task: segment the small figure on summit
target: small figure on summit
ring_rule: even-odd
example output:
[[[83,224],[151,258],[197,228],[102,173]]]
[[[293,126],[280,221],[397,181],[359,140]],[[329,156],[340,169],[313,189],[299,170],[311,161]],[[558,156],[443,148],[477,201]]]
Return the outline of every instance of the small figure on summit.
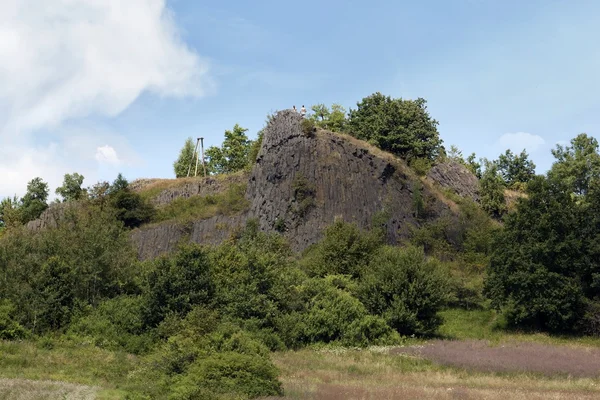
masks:
[[[293,109],[294,110],[292,111],[297,112],[296,106],[294,104]]]
[[[307,111],[304,105],[302,105],[300,112],[302,117],[304,117],[305,116]]]

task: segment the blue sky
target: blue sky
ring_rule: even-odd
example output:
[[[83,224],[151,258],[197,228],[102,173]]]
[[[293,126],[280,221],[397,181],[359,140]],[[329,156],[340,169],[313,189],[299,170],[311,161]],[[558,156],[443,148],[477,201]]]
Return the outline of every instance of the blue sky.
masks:
[[[503,1],[497,0],[409,1],[248,2],[236,1],[202,2],[187,0],[130,0],[126,3],[80,0],[78,8],[65,0],[52,0],[46,8],[34,0],[9,0],[8,13],[0,19],[0,65],[8,64],[0,73],[0,140],[0,196],[24,193],[26,181],[38,175],[50,182],[53,191],[65,173],[81,172],[88,186],[101,179],[111,180],[121,171],[129,179],[148,177],[173,177],[172,164],[186,137],[204,136],[206,146],[220,144],[224,131],[239,122],[253,139],[270,112],[293,106],[339,103],[348,108],[377,90],[392,97],[425,98],[447,148],[453,143],[467,155],[474,151],[480,157],[495,158],[508,147],[518,152],[525,147],[542,173],[552,164],[550,149],[584,131],[595,137],[599,131],[600,49],[595,42],[600,38],[600,1]],[[37,53],[28,57],[24,47]]]

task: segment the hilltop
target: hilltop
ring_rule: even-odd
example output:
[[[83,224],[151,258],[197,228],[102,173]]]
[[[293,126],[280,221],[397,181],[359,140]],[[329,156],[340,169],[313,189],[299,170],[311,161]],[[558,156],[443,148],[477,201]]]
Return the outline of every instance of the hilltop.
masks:
[[[356,223],[360,228],[369,229],[375,224],[385,229],[387,243],[394,244],[409,238],[411,229],[446,215],[456,215],[457,206],[447,193],[448,188],[468,198],[477,199],[478,181],[464,166],[454,163],[436,166],[428,177],[420,177],[402,160],[367,143],[350,136],[314,127],[303,128],[303,117],[291,111],[281,111],[266,127],[256,163],[250,171],[243,171],[236,174],[202,178],[184,178],[169,180],[141,180],[132,182],[132,187],[159,207],[171,207],[176,204],[181,208],[192,207],[193,198],[197,196],[204,198],[226,193],[233,197],[237,194],[235,210],[214,210],[214,215],[201,212],[196,219],[191,212],[183,221],[177,218],[144,226],[132,233],[141,259],[152,258],[162,253],[173,251],[180,242],[187,240],[197,243],[218,244],[252,219],[256,220],[261,230],[280,232],[287,238],[294,250],[301,251],[320,240],[324,228],[332,224],[336,219]]]

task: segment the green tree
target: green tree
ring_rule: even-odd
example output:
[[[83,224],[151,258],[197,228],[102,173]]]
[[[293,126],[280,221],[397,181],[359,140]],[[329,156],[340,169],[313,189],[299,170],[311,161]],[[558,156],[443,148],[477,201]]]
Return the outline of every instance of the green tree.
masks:
[[[22,224],[24,224],[35,219],[39,218],[42,212],[48,208],[47,200],[49,193],[48,184],[44,182],[41,178],[37,177],[29,182],[27,186],[27,192],[21,200],[20,212]]]
[[[225,130],[225,138],[221,147],[212,146],[205,152],[208,159],[208,170],[213,174],[232,173],[244,169],[249,163],[249,157],[253,142],[249,140],[246,134],[248,129],[242,127],[237,123],[232,130]]]
[[[0,203],[0,228],[5,228],[20,225],[22,219],[20,213],[20,203],[18,198],[16,195],[12,198],[8,197],[3,199]]]
[[[404,335],[416,334],[426,335],[433,334],[442,321],[437,314],[450,298],[450,287],[447,275],[436,260],[426,258],[422,249],[418,249],[414,247],[404,248],[385,246],[380,249],[371,261],[369,268],[360,284],[359,292],[361,300],[372,314],[379,315],[383,317],[393,329]]]
[[[499,173],[497,163],[484,159],[485,170],[480,180],[480,199],[482,207],[488,214],[496,218],[501,218],[506,211],[506,203],[504,194],[505,186],[504,181]]]
[[[362,140],[366,140],[384,150],[390,152],[408,160],[423,158],[431,161],[435,160],[441,149],[442,141],[437,130],[438,122],[430,117],[426,107],[426,101],[421,98],[414,100],[393,99],[378,92],[357,103],[357,110],[350,110],[348,125],[351,134]]]
[[[524,150],[518,155],[512,153],[510,149],[507,149],[505,153],[501,154],[496,162],[498,171],[508,187],[514,187],[519,184],[528,183],[535,175],[535,164],[530,159],[529,161],[527,152]]]
[[[314,112],[308,117],[316,126],[336,132],[345,132],[347,123],[346,112],[344,107],[338,104],[332,104],[331,110],[323,104],[312,105],[311,110]]]
[[[86,195],[86,190],[81,187],[84,180],[83,176],[77,173],[71,174],[65,174],[64,177],[63,185],[56,189],[55,193],[62,197],[64,202],[65,201],[79,200]]]
[[[188,137],[185,142],[183,147],[180,151],[179,157],[177,159],[173,164],[175,175],[178,178],[189,176],[187,175],[191,164],[193,169],[194,168],[193,164],[198,156],[194,143],[191,137]]]
[[[582,196],[586,194],[593,180],[597,180],[600,176],[600,156],[598,152],[599,146],[598,141],[594,138],[582,133],[570,141],[570,146],[563,146],[559,145],[551,152],[557,160],[549,173],[553,176],[567,184],[569,191],[578,196]]]

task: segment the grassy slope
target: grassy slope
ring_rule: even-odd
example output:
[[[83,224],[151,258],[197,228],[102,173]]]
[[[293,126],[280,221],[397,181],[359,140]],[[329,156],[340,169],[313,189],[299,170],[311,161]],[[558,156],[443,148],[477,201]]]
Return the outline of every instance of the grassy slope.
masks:
[[[272,358],[281,371],[281,379],[286,391],[286,399],[353,399],[431,398],[436,399],[456,398],[519,399],[588,399],[600,397],[600,379],[558,377],[543,377],[533,374],[469,372],[460,368],[446,367],[408,355],[389,355],[386,347],[374,347],[367,349],[349,349],[327,346],[273,353]],[[120,399],[145,387],[151,388],[158,385],[143,373],[143,366],[137,357],[123,353],[107,351],[87,345],[42,340],[37,342],[0,342],[0,377],[69,382],[98,388],[97,399]],[[497,344],[513,341],[528,341],[547,344],[583,347],[600,347],[600,338],[581,338],[553,337],[546,334],[508,333],[493,328],[498,324],[493,311],[446,310],[442,313],[446,321],[439,333],[449,339],[487,339]],[[21,386],[32,393],[31,399],[43,399],[39,386],[27,383]],[[0,381],[0,399],[6,398],[9,388],[5,381]],[[407,344],[415,345],[423,344],[422,340],[408,339]]]

